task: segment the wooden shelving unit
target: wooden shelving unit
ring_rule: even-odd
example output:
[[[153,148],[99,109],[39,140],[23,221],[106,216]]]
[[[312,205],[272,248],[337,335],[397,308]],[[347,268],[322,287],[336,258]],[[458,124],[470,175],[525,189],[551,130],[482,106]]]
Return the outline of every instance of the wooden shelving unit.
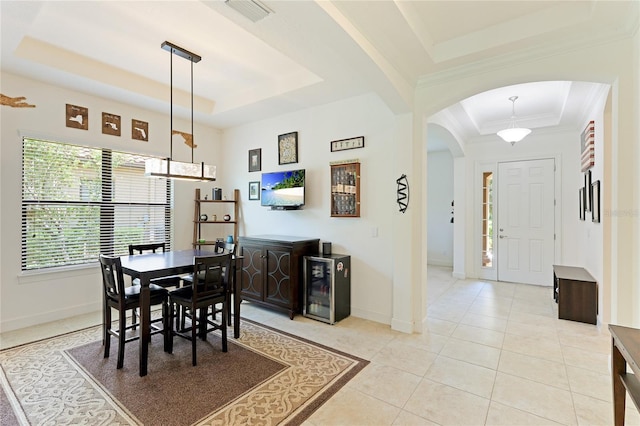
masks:
[[[196,188],[195,193],[194,225],[193,240],[193,246],[197,248],[208,245],[215,245],[215,239],[203,239],[203,226],[213,225],[216,226],[233,226],[233,232],[234,242],[238,241],[239,190],[235,189],[233,193],[233,199],[227,200],[221,200],[201,199],[201,195],[200,188]],[[232,220],[226,221],[223,218],[225,214],[229,214]],[[201,220],[201,214],[207,214],[208,220]],[[211,220],[215,214],[217,219]],[[222,237],[229,234],[227,231]]]

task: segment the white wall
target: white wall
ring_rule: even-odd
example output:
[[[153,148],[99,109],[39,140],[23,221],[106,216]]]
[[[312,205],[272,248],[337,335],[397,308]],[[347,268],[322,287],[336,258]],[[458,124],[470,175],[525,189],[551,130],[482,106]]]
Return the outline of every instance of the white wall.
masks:
[[[225,174],[225,189],[240,188],[242,203],[240,235],[274,234],[310,237],[332,242],[332,252],[352,255],[351,293],[351,315],[389,324],[392,316],[393,256],[404,254],[392,252],[392,213],[396,208],[396,188],[392,165],[396,119],[376,95],[353,98],[242,126],[224,131],[224,163],[234,165],[234,169]],[[248,201],[248,182],[260,180],[261,172],[248,172],[248,150],[262,148],[262,172],[306,168],[306,205],[299,211],[273,211],[260,205],[260,201]],[[357,158],[361,164],[361,218],[330,218],[330,162]],[[298,131],[298,164],[278,165],[277,135],[293,131]],[[364,135],[365,148],[330,153],[330,141],[347,138]]]
[[[7,331],[101,309],[101,278],[97,265],[71,271],[23,275],[20,270],[21,224],[21,136],[27,136],[44,138],[49,140],[98,147],[107,147],[120,151],[169,156],[169,116],[147,111],[9,74],[2,73],[1,92],[8,96],[24,96],[37,108],[19,108],[1,107],[0,174],[0,192],[2,201],[0,223],[0,331]],[[191,248],[193,228],[193,197],[195,184],[177,181],[175,188],[175,249]],[[223,176],[231,168],[220,160],[219,131],[196,124],[194,131],[196,144],[195,159],[218,165],[218,173]],[[89,108],[89,128],[87,131],[65,127],[65,103],[83,106]],[[122,137],[101,134],[101,112],[107,112],[120,115],[122,123]],[[130,138],[132,117],[149,122],[149,142],[134,141]],[[184,144],[174,146],[174,159],[189,161],[191,152]],[[174,119],[174,129],[190,131],[190,124]]]
[[[429,265],[453,266],[453,229],[454,225],[451,221],[453,208],[451,204],[454,199],[453,188],[454,177],[453,170],[453,157],[449,151],[428,152],[427,161],[427,192],[428,196],[427,205],[427,261]]]

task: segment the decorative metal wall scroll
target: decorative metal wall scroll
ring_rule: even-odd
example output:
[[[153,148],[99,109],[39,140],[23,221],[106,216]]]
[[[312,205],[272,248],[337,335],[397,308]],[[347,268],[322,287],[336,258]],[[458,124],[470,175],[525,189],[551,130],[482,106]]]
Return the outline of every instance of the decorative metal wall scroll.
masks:
[[[405,174],[402,174],[397,180],[397,202],[399,206],[399,210],[401,213],[405,213],[408,207],[409,201],[409,186],[407,178]]]

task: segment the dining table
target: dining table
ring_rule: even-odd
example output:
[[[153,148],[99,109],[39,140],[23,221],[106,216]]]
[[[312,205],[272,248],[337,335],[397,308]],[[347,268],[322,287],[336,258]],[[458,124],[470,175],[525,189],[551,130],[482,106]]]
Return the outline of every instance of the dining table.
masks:
[[[204,249],[188,249],[184,250],[169,251],[162,253],[150,253],[122,256],[121,260],[123,273],[133,278],[138,278],[140,282],[140,327],[139,352],[140,356],[139,363],[139,376],[147,376],[148,350],[151,334],[151,318],[149,285],[152,279],[168,276],[186,274],[194,271],[194,256],[216,256],[215,252]],[[229,280],[231,291],[233,295],[234,338],[240,338],[240,296],[242,256],[234,256],[231,265],[232,269]]]

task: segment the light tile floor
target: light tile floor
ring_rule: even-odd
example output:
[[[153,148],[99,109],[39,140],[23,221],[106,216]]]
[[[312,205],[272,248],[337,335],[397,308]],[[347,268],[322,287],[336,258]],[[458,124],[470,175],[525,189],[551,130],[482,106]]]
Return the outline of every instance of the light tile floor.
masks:
[[[286,315],[245,303],[241,306],[243,316],[369,360],[370,364],[306,421],[307,426],[348,425],[613,425],[610,368],[610,336],[606,326],[596,326],[557,319],[557,305],[553,302],[551,288],[507,283],[451,278],[451,269],[429,266],[427,331],[422,334],[406,334],[393,331],[385,325],[353,317],[348,318],[332,326],[299,316],[292,321]],[[95,313],[16,331],[0,334],[0,349],[97,324],[101,321],[101,313]],[[640,415],[628,399],[626,425],[640,425]]]

